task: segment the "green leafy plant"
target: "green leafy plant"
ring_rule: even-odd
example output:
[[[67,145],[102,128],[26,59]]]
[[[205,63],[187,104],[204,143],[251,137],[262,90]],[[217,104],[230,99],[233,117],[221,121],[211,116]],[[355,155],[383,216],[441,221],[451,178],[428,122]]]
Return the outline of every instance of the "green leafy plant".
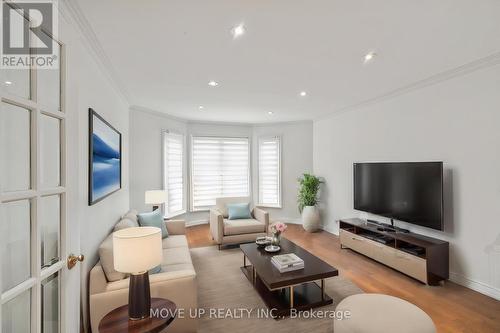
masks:
[[[318,193],[321,183],[323,183],[319,178],[313,175],[305,173],[302,177],[298,179],[299,183],[298,200],[298,210],[302,213],[304,206],[315,206],[318,202]]]

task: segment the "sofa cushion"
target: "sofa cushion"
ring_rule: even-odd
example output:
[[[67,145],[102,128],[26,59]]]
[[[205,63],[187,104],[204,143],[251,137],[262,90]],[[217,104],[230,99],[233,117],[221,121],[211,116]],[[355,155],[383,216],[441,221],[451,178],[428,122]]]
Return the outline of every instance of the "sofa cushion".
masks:
[[[169,235],[169,237],[162,240],[162,245],[163,249],[181,247],[188,247],[188,244],[186,236],[182,235]]]
[[[124,229],[132,227],[138,227],[138,225],[136,222],[135,224],[133,220],[126,218],[122,218],[114,227],[114,232]]]
[[[100,261],[107,280],[111,282],[121,280],[127,277],[127,274],[116,271],[114,267],[113,248],[113,238],[111,233],[101,244],[98,251],[99,251]]]
[[[189,248],[185,247],[177,247],[175,248],[171,248],[163,249],[163,257],[161,265],[163,268],[163,266],[179,264],[192,264]]]
[[[194,271],[194,268],[192,264],[190,263],[183,263],[179,264],[175,264],[165,265],[161,266],[162,270],[162,272],[173,272],[186,271],[190,271],[188,270]]]
[[[251,213],[249,206],[251,204],[247,203],[230,203],[232,204],[227,204],[228,214],[228,218],[229,220],[242,219],[250,219],[252,218]]]
[[[127,213],[122,216],[122,219],[129,219],[136,223],[137,228],[139,226],[138,221],[138,219],[137,214],[138,214],[137,210],[130,209]]]
[[[178,279],[188,278],[192,278],[196,276],[196,273],[193,267],[186,264],[185,266],[180,266],[175,269],[171,271],[165,271],[162,265],[162,272],[155,274],[150,275],[149,278],[151,286],[157,283],[163,283],[167,281],[174,281]],[[111,282],[107,283],[106,287],[104,292],[108,292],[118,290],[128,289],[129,285],[129,279],[123,279],[123,280]],[[127,296],[128,296],[128,291],[126,292]]]
[[[224,235],[235,235],[253,233],[265,232],[265,225],[257,220],[253,219],[244,219],[232,220],[224,219]]]
[[[145,213],[141,213],[137,215],[140,227],[156,227],[161,229],[162,234],[162,238],[164,238],[168,237],[168,232],[165,225],[162,214],[161,213],[159,209],[155,210],[156,211]]]
[[[251,198],[249,197],[223,197],[221,198],[216,198],[216,209],[222,214],[224,218],[228,218],[228,213],[227,204],[234,203],[242,203],[251,202]]]

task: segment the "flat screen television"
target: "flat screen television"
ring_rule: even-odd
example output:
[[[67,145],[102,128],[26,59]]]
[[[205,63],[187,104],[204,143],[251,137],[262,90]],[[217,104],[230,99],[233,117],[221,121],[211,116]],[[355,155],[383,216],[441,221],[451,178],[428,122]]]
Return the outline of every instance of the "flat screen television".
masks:
[[[354,163],[354,209],[438,230],[443,230],[443,162],[402,162],[384,163]]]

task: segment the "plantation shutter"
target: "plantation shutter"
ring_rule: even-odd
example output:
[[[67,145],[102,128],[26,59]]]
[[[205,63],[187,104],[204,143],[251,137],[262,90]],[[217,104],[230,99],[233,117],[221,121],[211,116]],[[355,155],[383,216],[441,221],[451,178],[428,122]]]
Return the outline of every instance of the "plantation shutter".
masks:
[[[281,143],[280,137],[276,136],[268,137],[259,138],[258,145],[258,168],[259,179],[258,183],[259,191],[259,205],[266,206],[277,207],[281,206]]]
[[[219,197],[230,197],[249,196],[249,138],[241,138],[206,137],[192,137],[192,205],[193,210],[203,210],[215,205],[215,199]]]
[[[164,188],[167,192],[167,201],[165,204],[165,215],[169,216],[177,215],[186,212],[184,193],[184,143],[185,145],[184,135],[170,132],[164,132]]]

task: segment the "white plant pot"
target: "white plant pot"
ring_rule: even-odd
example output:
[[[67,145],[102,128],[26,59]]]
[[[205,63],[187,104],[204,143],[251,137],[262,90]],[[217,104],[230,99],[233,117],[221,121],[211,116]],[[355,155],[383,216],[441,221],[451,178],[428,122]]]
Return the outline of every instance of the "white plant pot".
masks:
[[[319,230],[320,228],[320,219],[319,212],[316,206],[305,206],[303,209],[302,213],[302,217],[303,227],[307,232],[315,232]]]

